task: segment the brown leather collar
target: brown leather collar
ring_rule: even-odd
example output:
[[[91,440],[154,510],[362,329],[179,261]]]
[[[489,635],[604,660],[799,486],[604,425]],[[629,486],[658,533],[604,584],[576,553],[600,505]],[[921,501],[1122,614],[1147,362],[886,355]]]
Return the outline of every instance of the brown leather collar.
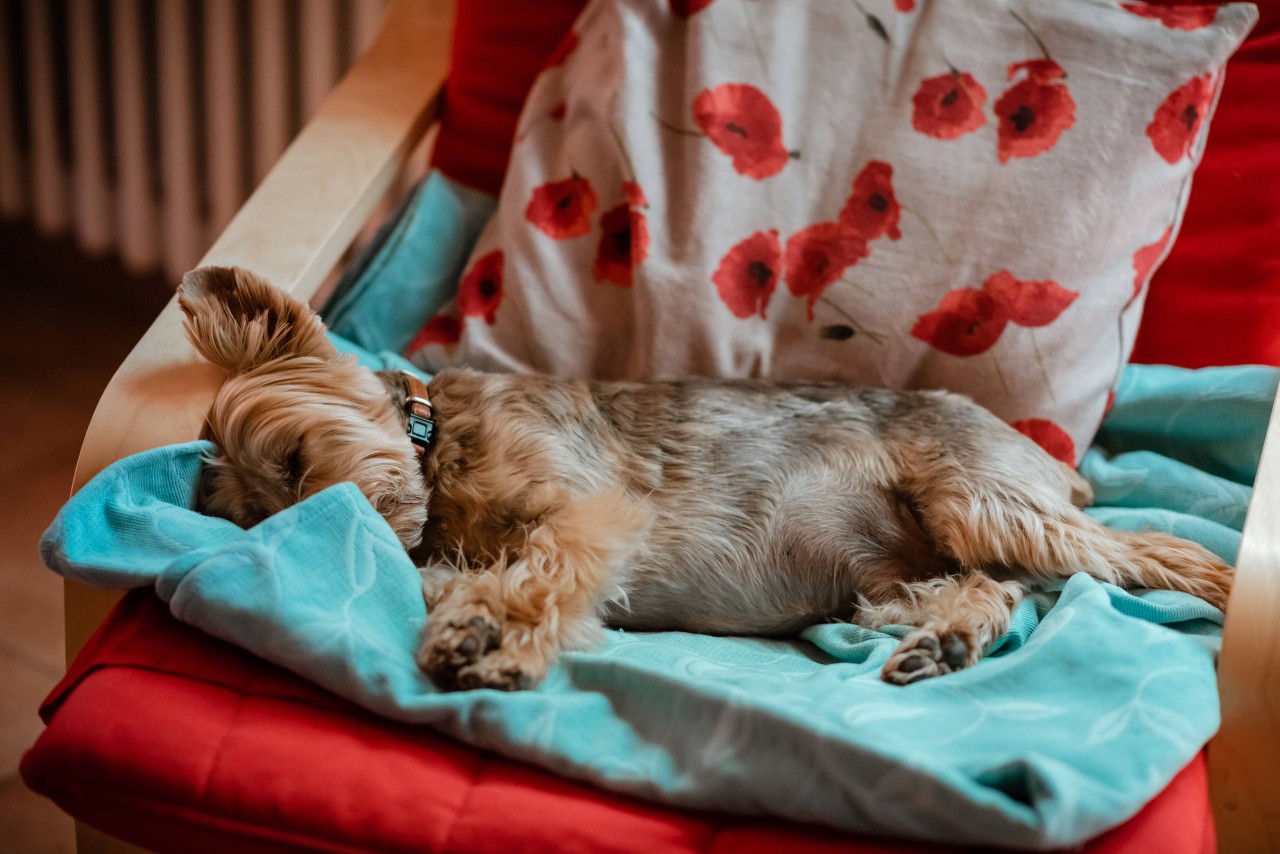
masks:
[[[418,456],[423,456],[430,447],[436,433],[436,425],[433,419],[434,414],[427,387],[417,376],[407,371],[401,371],[408,384],[408,392],[404,406],[407,419],[407,432]]]

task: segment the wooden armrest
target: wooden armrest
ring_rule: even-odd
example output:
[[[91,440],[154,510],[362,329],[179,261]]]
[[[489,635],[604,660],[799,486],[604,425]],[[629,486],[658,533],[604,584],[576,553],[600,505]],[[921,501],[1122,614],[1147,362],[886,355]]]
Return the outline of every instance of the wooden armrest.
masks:
[[[201,261],[201,265],[245,266],[305,302],[320,286],[394,179],[401,163],[439,113],[442,85],[448,69],[454,0],[393,0],[375,42],[343,78]],[[195,439],[224,375],[198,356],[185,338],[175,296],[163,310],[111,379],[91,419],[74,474],[73,492],[114,461],[149,448]],[[65,595],[67,656],[69,662],[121,594],[67,582]]]
[[[1222,728],[1210,743],[1208,756],[1211,793],[1220,848],[1223,853],[1280,851],[1280,680],[1280,400],[1278,396],[1269,425],[1237,562],[1237,573],[1227,611],[1219,669],[1219,689],[1222,711]]]

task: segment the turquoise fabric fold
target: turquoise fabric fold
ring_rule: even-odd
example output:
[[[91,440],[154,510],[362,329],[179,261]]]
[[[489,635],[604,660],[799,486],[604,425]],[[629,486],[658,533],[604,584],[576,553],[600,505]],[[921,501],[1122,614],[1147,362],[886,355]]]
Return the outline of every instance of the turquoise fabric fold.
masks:
[[[153,586],[178,618],[286,667],[388,718],[434,727],[464,741],[617,791],[680,806],[777,816],[875,834],[954,843],[1043,849],[1075,845],[1131,817],[1191,759],[1219,725],[1214,662],[1222,614],[1194,597],[1166,591],[1125,591],[1079,574],[1018,606],[1010,633],[974,668],[900,689],[880,682],[877,671],[906,629],[890,625],[877,632],[842,623],[812,626],[793,641],[610,631],[598,649],[565,654],[542,685],[533,691],[441,693],[416,669],[414,655],[427,615],[417,572],[386,524],[352,484],[334,486],[248,530],[188,510],[204,442],[151,450],[115,464],[89,483],[64,507],[41,542],[45,562],[64,576],[99,586]],[[1101,500],[1094,516],[1119,527],[1172,531],[1199,540],[1228,560],[1234,555],[1279,372],[1254,368],[1193,370],[1127,368],[1107,427],[1081,467]]]
[[[497,205],[493,197],[452,180],[432,169],[347,269],[321,313],[329,329],[367,350],[402,352],[425,321],[453,296],[472,247]]]

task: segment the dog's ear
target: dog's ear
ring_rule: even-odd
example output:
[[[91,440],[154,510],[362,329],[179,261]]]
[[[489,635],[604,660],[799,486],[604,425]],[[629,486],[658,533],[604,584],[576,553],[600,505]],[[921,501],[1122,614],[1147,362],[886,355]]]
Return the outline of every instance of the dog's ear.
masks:
[[[311,309],[247,270],[231,267],[202,267],[185,274],[179,289],[179,304],[186,317],[184,326],[189,339],[203,356],[234,374],[247,371],[276,358],[301,355],[329,358],[336,356],[336,350],[326,337],[323,323]]]

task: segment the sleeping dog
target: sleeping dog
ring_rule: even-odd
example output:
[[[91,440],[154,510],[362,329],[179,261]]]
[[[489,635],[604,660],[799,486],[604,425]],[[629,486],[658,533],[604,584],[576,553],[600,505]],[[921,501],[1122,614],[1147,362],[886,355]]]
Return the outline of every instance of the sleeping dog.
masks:
[[[208,415],[205,436],[217,447],[202,467],[196,507],[247,527],[338,482],[353,482],[388,523],[422,571],[429,615],[417,661],[440,687],[516,689],[536,685],[562,650],[590,648],[607,625],[628,629],[782,636],[818,621],[849,620],[871,628],[894,622],[912,627],[883,667],[883,680],[901,685],[971,666],[1008,628],[1012,609],[1029,590],[1079,571],[1117,585],[1179,589],[1225,607],[1233,571],[1200,546],[1165,534],[1109,531],[1079,510],[1091,498],[1087,484],[1031,441],[967,398],[941,391],[898,392],[839,384],[695,379],[654,382],[599,382],[445,369],[427,384],[404,372],[372,372],[336,352],[314,312],[244,269],[203,267],[185,276],[179,296],[189,338],[201,354],[230,373]]]

